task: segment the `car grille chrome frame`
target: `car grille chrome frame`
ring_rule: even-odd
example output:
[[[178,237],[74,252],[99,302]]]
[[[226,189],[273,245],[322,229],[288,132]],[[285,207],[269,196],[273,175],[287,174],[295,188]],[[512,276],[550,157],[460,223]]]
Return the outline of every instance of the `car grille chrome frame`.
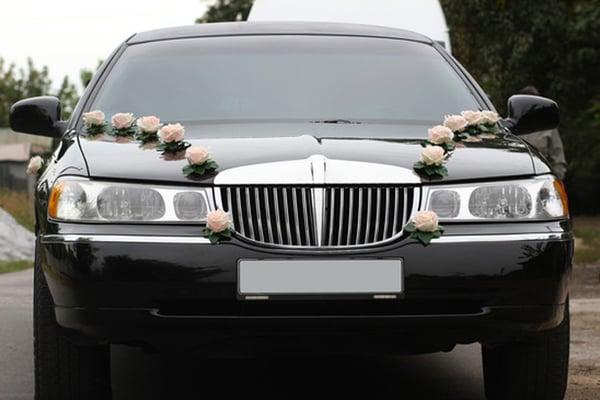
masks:
[[[382,185],[327,185],[319,186],[297,185],[232,185],[215,187],[216,204],[226,211],[231,213],[236,234],[243,238],[262,245],[278,247],[309,248],[351,248],[380,244],[396,239],[402,235],[404,227],[419,207],[420,187],[386,184]]]

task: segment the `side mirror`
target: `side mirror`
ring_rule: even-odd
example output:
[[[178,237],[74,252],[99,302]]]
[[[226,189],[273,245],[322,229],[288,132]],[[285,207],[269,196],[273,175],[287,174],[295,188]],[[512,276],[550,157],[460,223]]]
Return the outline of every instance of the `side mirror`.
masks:
[[[554,101],[543,97],[530,95],[513,95],[508,100],[508,117],[502,121],[503,125],[516,135],[521,135],[539,131],[551,130],[557,128],[560,121],[558,104]]]
[[[50,96],[42,96],[38,97],[34,97],[21,100],[11,106],[9,120],[11,129],[17,132],[53,137],[61,137],[64,132],[64,124],[60,122],[61,114],[61,105],[58,98]]]

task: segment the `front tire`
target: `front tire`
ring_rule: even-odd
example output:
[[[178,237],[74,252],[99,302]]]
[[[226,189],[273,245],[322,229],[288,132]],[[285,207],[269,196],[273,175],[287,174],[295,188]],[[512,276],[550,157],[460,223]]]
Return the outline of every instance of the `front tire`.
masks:
[[[486,399],[491,400],[563,400],[567,385],[569,357],[570,323],[569,309],[567,302],[564,320],[558,327],[533,339],[519,342],[513,342],[493,347],[482,345],[482,356]]]
[[[34,353],[35,375],[35,400],[105,400],[111,398],[110,374],[110,353],[109,346],[78,346],[68,339],[57,323],[55,318],[53,301],[39,262],[38,251],[36,248],[36,255],[34,275]]]

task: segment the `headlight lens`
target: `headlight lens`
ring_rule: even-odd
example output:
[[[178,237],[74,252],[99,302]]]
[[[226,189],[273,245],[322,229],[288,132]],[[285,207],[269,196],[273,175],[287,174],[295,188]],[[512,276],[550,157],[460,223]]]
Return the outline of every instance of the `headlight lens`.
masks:
[[[526,180],[463,185],[448,185],[430,188],[426,204],[426,209],[435,211],[442,220],[453,221],[506,220],[528,220],[558,219],[568,216],[568,207],[567,196],[561,182],[551,176],[544,176]]]
[[[176,222],[195,223],[204,222],[211,205],[206,189],[193,190],[174,187],[89,181],[75,178],[62,178],[53,187],[49,198],[48,214],[50,218],[58,220],[80,222],[111,222],[115,223],[142,222]]]

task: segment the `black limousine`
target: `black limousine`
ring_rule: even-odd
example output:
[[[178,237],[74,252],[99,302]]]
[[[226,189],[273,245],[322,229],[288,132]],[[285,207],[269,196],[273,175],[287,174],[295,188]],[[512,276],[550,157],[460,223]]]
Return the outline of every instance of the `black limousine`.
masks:
[[[334,354],[393,354],[450,351],[456,344],[481,343],[486,394],[489,399],[562,399],[565,391],[569,348],[568,290],[573,244],[566,193],[546,161],[517,135],[555,128],[559,121],[557,104],[547,98],[517,95],[508,100],[508,117],[499,120],[489,99],[467,71],[438,44],[419,34],[390,28],[330,23],[223,23],[156,30],[135,34],[118,47],[98,70],[68,121],[61,120],[61,105],[55,97],[39,97],[19,101],[11,109],[12,130],[60,139],[60,144],[39,175],[36,194],[35,329],[36,399],[110,398],[109,344],[118,343],[164,351],[183,348],[211,356],[306,352]]]

